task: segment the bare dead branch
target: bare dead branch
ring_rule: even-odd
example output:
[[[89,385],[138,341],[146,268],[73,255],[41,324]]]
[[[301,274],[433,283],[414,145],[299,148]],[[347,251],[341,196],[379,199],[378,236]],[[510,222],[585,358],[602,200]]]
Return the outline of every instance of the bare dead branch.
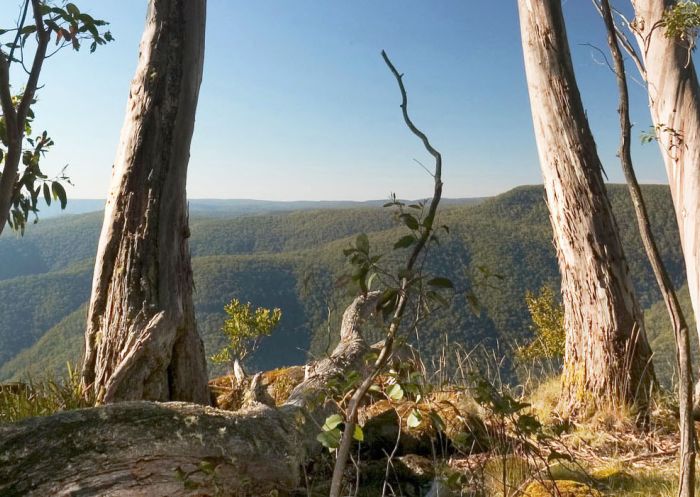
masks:
[[[646,72],[644,64],[641,59],[626,33],[614,22],[614,29],[617,39],[620,44],[632,59],[636,66],[640,75],[645,82],[646,80]],[[631,24],[624,14],[617,10],[614,10],[614,13],[623,20],[623,24],[627,29],[631,30]],[[602,0],[591,0],[601,16],[604,16],[600,2]]]

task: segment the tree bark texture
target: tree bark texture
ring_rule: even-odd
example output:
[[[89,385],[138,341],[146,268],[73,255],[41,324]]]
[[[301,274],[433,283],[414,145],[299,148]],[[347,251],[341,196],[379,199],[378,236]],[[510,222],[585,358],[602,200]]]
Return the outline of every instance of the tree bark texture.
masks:
[[[197,332],[192,297],[193,284],[188,240],[189,236],[186,190],[187,166],[203,66],[206,0],[151,0],[140,48],[139,64],[131,88],[99,244],[87,324],[83,382],[94,389],[99,402],[130,400],[175,400],[209,403],[206,365],[202,341]]]
[[[535,132],[562,282],[562,293],[565,310],[566,350],[563,380],[566,406],[575,409],[608,401],[645,404],[654,380],[650,349],[646,338],[641,310],[634,292],[627,264],[603,180],[602,168],[577,87],[567,40],[560,0],[518,0],[524,57]]]
[[[619,155],[638,222],[641,239],[654,273],[668,311],[675,337],[679,378],[679,386],[680,448],[679,497],[695,497],[695,431],[692,413],[692,364],[688,325],[679,303],[671,281],[656,244],[644,199],[634,171],[631,153],[631,135],[632,125],[629,113],[629,96],[626,71],[622,52],[618,43],[612,10],[609,0],[601,0],[600,5],[606,27],[609,45],[613,60],[619,95],[619,108],[621,135]]]
[[[362,371],[367,368],[365,357],[370,350],[361,336],[361,325],[375,310],[378,292],[364,297],[358,297],[345,312],[340,342],[330,357],[309,365],[304,381],[295,388],[286,402],[277,409],[254,401],[235,413],[193,404],[134,401],[60,413],[49,417],[34,418],[12,425],[0,427],[0,494],[7,497],[84,496],[137,497],[214,496],[235,496],[290,495],[302,485],[302,466],[322,449],[316,438],[326,417],[337,409],[335,403],[325,401],[328,381],[353,371]]]
[[[667,37],[662,20],[665,10],[676,2],[661,0],[632,0],[636,18],[632,25],[644,62],[651,115],[667,174],[679,230],[692,306],[695,316],[700,316],[700,226],[697,221],[700,217],[700,89],[688,42],[675,37]],[[697,417],[700,412],[700,401],[696,387],[695,409]],[[700,336],[700,326],[696,329]]]

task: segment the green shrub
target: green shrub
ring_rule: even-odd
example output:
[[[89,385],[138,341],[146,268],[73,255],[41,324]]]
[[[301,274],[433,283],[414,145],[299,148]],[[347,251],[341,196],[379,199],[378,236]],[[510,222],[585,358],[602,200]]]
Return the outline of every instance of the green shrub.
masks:
[[[529,344],[519,349],[518,356],[524,360],[543,359],[558,359],[564,357],[565,345],[564,310],[563,305],[556,301],[553,290],[549,287],[543,286],[538,295],[528,291],[525,298],[532,322],[532,327],[535,337]]]

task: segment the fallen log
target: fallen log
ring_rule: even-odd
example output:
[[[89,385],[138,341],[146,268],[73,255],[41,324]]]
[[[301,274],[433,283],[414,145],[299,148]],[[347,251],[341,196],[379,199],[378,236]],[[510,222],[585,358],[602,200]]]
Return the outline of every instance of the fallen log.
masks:
[[[8,497],[81,496],[139,497],[229,495],[233,496],[292,495],[300,489],[303,465],[323,448],[315,439],[326,417],[335,410],[335,404],[326,400],[325,390],[330,380],[366,368],[365,357],[370,348],[362,338],[361,327],[374,311],[378,297],[377,292],[356,298],[344,313],[340,342],[330,357],[309,365],[304,381],[294,389],[286,402],[277,408],[253,401],[241,410],[233,412],[187,403],[127,402],[60,413],[0,427],[0,495]]]

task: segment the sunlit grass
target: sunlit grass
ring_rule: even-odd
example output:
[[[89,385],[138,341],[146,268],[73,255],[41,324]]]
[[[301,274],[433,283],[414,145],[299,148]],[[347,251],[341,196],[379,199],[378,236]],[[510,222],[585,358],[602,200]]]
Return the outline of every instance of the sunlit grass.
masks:
[[[0,424],[13,423],[29,417],[50,415],[60,411],[92,406],[94,402],[89,395],[85,395],[80,384],[80,378],[75,368],[68,364],[65,376],[60,378],[53,378],[49,377],[36,380],[31,379],[25,383],[16,382],[0,386]]]

